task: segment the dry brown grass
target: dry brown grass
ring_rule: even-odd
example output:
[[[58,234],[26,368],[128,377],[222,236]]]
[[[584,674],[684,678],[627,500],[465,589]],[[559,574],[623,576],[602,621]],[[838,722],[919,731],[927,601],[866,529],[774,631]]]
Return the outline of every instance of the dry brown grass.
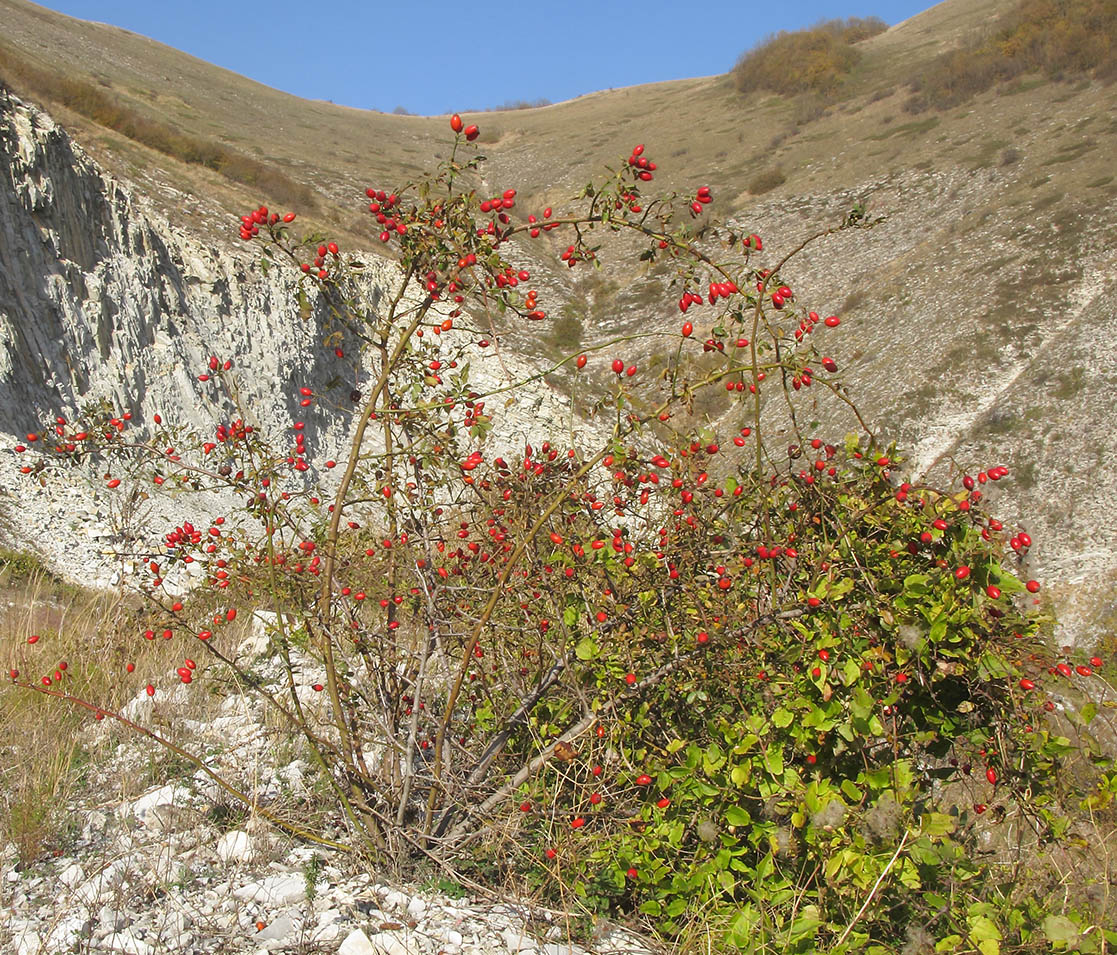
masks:
[[[109,709],[118,709],[148,681],[172,668],[183,647],[173,641],[128,639],[135,611],[117,595],[91,592],[60,583],[29,562],[7,560],[0,571],[0,658],[5,679],[0,684],[0,832],[6,832],[25,864],[65,842],[68,822],[67,802],[95,762],[105,737],[88,733],[94,718],[89,711],[64,700],[13,684],[7,677],[11,669],[19,670],[19,681],[39,683],[43,676],[51,678],[51,687]],[[67,666],[60,684],[53,677],[64,660]],[[124,679],[126,661],[135,662],[135,673]],[[34,645],[28,642],[31,635],[39,636]]]
[[[518,188],[525,212],[559,204],[584,188],[587,178],[640,141],[659,165],[656,184],[666,191],[691,189],[697,181],[707,184],[733,208],[751,204],[744,187],[759,170],[779,162],[793,189],[826,190],[834,183],[856,182],[863,172],[863,153],[855,147],[879,131],[890,102],[868,102],[877,90],[901,89],[945,48],[980,30],[1011,6],[1011,0],[951,0],[857,45],[861,60],[842,82],[842,94],[863,105],[858,111],[819,110],[820,93],[787,98],[761,91],[744,96],[736,90],[733,75],[669,82],[596,93],[544,108],[462,115],[480,125],[491,182]],[[138,115],[162,122],[189,137],[210,141],[278,169],[316,192],[320,211],[300,221],[332,233],[344,247],[380,248],[360,208],[366,186],[397,187],[448,156],[450,135],[445,117],[398,116],[294,98],[141,37],[103,25],[73,20],[17,0],[0,0],[5,43],[36,64],[102,89]],[[238,213],[266,198],[262,188],[240,185],[202,165],[187,165],[59,106],[53,113],[104,166],[139,185],[163,212],[216,242],[233,242]],[[912,166],[930,155],[941,166],[944,150],[924,137],[904,144],[903,162]],[[1016,123],[1036,113],[1027,96],[1016,96],[1013,107],[985,122]],[[803,127],[779,145],[780,156],[758,156],[765,144],[798,125]],[[832,157],[824,172],[816,165],[821,143]],[[999,139],[1018,141],[1001,130]]]
[[[914,95],[904,107],[911,113],[930,108],[943,110],[953,108],[998,84],[1028,74],[1043,74],[1053,79],[1071,75],[1089,75],[1108,80],[1117,77],[1117,5],[1110,0],[1023,0],[1016,7],[1001,16],[991,34],[972,40],[941,55],[910,82]]]
[[[97,85],[74,76],[40,68],[6,44],[0,44],[0,83],[21,95],[48,105],[61,105],[127,138],[187,164],[205,166],[232,181],[258,190],[276,203],[311,211],[318,206],[312,190],[296,181],[275,166],[230,149],[212,140],[186,133],[179,128],[146,117]]]

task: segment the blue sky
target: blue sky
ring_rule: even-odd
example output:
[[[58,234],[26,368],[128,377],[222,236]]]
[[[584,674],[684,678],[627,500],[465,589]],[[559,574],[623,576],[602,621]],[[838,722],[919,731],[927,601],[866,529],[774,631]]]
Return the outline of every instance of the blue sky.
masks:
[[[279,0],[49,0],[43,5],[69,15],[123,27],[296,95],[389,112],[399,106],[423,115],[496,106],[511,100],[561,100],[601,89],[726,72],[741,53],[779,29],[793,30],[829,18],[877,15],[892,25],[934,4],[928,0],[787,0],[778,4],[724,0],[688,4],[679,0],[557,0],[512,2],[492,0],[395,0],[391,3],[332,0],[320,3]]]

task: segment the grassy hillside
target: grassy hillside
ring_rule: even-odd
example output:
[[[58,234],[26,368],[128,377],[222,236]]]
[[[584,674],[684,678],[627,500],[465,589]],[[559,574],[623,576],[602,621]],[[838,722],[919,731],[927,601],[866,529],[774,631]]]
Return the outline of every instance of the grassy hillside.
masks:
[[[1049,565],[1098,592],[1086,619],[1105,617],[1117,568],[1105,522],[1092,517],[1112,507],[1074,461],[1105,467],[1117,456],[1103,412],[1114,384],[1092,354],[1117,326],[1114,308],[1117,96],[1104,66],[1112,63],[1113,0],[949,0],[887,30],[844,33],[838,84],[774,92],[762,81],[742,91],[739,73],[610,90],[539,108],[465,115],[480,126],[489,190],[516,186],[524,212],[576,195],[594,172],[640,141],[658,164],[657,185],[686,191],[709,184],[719,210],[785,246],[859,202],[887,222],[857,246],[829,244],[804,259],[803,282],[819,290],[818,309],[841,310],[849,321],[843,369],[869,417],[912,448],[919,466],[948,468],[959,457],[999,454],[1018,471],[1014,507],[1058,538]],[[134,184],[181,227],[223,244],[234,241],[237,214],[261,201],[307,213],[348,247],[378,247],[362,201],[366,186],[398,186],[431,166],[449,147],[447,118],[392,115],[298,99],[121,29],[66,18],[23,0],[0,0],[0,76],[45,105],[99,161]],[[568,271],[549,245],[525,251],[552,318],[507,341],[536,358],[591,344],[647,322],[673,323],[678,312],[634,275]],[[1098,571],[1086,576],[1070,539],[1099,558]],[[965,88],[948,96],[932,88],[957,70]],[[992,57],[1001,65],[976,82],[969,65]],[[1063,24],[1047,44],[1037,43],[1036,22]],[[1095,26],[1087,37],[1074,25],[1087,14]],[[801,44],[804,39],[775,36],[772,44]],[[801,70],[794,53],[786,69]]]
[[[0,73],[19,90],[47,102],[109,166],[143,183],[196,226],[214,228],[217,209],[238,210],[264,192],[275,202],[308,201],[297,185],[314,191],[326,222],[361,233],[355,202],[368,184],[398,183],[422,172],[447,138],[443,120],[357,110],[289,96],[119,28],[74,20],[21,0],[0,0],[5,29],[0,49]],[[588,172],[615,158],[626,143],[645,141],[671,187],[702,179],[743,206],[750,181],[762,188],[780,177],[761,174],[778,167],[787,193],[857,181],[867,157],[900,169],[928,160],[939,166],[959,158],[947,129],[925,120],[914,126],[896,114],[912,82],[922,82],[943,53],[985,35],[988,24],[1014,6],[1003,0],[949,1],[883,33],[841,47],[857,54],[844,67],[840,103],[820,102],[809,85],[784,83],[782,96],[760,75],[741,93],[742,70],[758,57],[746,57],[733,75],[612,90],[547,107],[466,116],[482,125],[482,140],[497,169],[524,182],[550,183],[541,200],[560,198],[582,184]],[[1011,98],[988,130],[989,138],[1008,140],[1009,116],[1066,94],[1067,86],[1045,84]],[[786,75],[801,76],[810,65],[795,47],[804,34],[778,37]],[[183,192],[203,202],[205,211],[181,210]],[[873,30],[842,35],[855,41]]]

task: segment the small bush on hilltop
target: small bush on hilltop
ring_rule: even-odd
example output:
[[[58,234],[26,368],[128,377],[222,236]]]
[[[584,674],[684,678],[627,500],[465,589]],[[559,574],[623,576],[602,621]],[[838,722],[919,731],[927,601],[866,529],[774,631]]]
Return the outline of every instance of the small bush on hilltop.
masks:
[[[507,100],[501,104],[492,108],[492,111],[515,111],[529,109],[535,109],[553,105],[551,100],[544,97],[539,97],[531,100],[516,98]]]
[[[346,846],[378,864],[435,857],[444,865],[511,874],[564,907],[641,918],[676,939],[699,923],[717,950],[883,953],[935,944],[939,951],[1039,951],[1055,940],[1098,951],[1117,936],[1063,895],[1019,891],[1013,879],[1069,848],[1067,810],[1107,811],[1117,787],[1106,762],[1085,748],[1075,775],[1063,769],[1076,747],[1055,722],[1056,701],[1088,694],[1101,662],[1046,647],[1037,584],[1021,572],[1032,539],[990,516],[985,495],[1009,470],[993,465],[949,488],[902,480],[902,457],[873,436],[847,395],[836,358],[842,319],[820,316],[792,284],[795,254],[809,243],[872,225],[861,208],[781,254],[709,214],[709,187],[678,197],[653,194],[656,165],[639,146],[566,208],[519,212],[515,187],[480,195],[463,184],[482,161],[470,148],[480,132],[453,116],[453,151],[434,178],[397,191],[367,190],[380,241],[397,251],[401,278],[375,308],[362,303],[358,261],[324,236],[297,236],[294,218],[261,207],[242,217],[240,236],[302,275],[299,297],[328,305],[321,360],[336,363],[336,379],[320,393],[298,382],[288,398],[302,413],[288,434],[262,435],[238,400],[236,357],[213,355],[196,373],[215,417],[211,434],[191,435],[160,416],[56,417],[17,446],[33,479],[94,456],[104,490],[128,496],[172,490],[184,511],[200,493],[238,502],[231,516],[169,528],[134,580],[148,605],[133,638],[159,634],[189,655],[171,674],[148,667],[120,680],[161,700],[171,684],[204,684],[229,669],[306,741],[349,828]],[[655,326],[558,361],[528,378],[481,386],[475,369],[501,366],[488,330],[496,313],[539,324],[549,319],[523,260],[525,245],[571,269],[593,268],[622,234],[636,241],[681,312],[680,327]],[[575,419],[543,421],[530,441],[504,438],[500,414],[544,375],[563,375],[598,436]],[[9,670],[12,687],[123,722],[106,704],[73,693],[48,641],[37,641]],[[272,690],[236,661],[238,604],[275,610],[267,652],[284,679]],[[336,462],[314,443],[321,406],[352,409],[351,442]],[[845,437],[823,435],[809,421],[821,401],[833,401],[856,431]],[[183,598],[167,592],[166,576],[187,563],[201,567],[203,586]],[[652,375],[641,364],[647,353],[669,356]],[[1099,710],[1087,704],[1076,718],[1083,731]]]
[[[826,21],[808,29],[792,32],[782,31],[770,37],[757,47],[742,55],[731,72],[737,90],[743,94],[765,90],[785,95],[812,93],[830,96],[837,92],[843,80],[853,69],[861,56],[853,45],[886,30],[888,26],[876,17]]]

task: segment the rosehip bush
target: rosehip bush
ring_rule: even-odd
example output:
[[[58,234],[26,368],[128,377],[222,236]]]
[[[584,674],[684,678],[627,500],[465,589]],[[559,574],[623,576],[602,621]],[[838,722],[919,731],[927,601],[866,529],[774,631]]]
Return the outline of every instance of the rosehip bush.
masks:
[[[454,116],[452,156],[429,178],[396,191],[367,190],[373,235],[399,260],[396,287],[374,296],[362,285],[361,262],[324,236],[297,234],[294,214],[259,208],[241,218],[240,237],[297,274],[300,313],[321,322],[321,343],[338,374],[328,390],[299,385],[291,433],[265,436],[238,398],[235,356],[214,355],[196,374],[215,414],[212,434],[189,434],[168,421],[111,414],[54,422],[27,435],[28,475],[92,461],[106,487],[132,496],[162,488],[227,503],[229,514],[166,529],[160,549],[140,553],[149,634],[178,640],[233,669],[306,741],[348,822],[352,849],[399,861],[431,854],[449,864],[512,868],[549,898],[646,918],[670,936],[703,919],[722,945],[785,951],[1012,950],[1044,941],[1042,900],[1024,901],[1002,885],[1001,866],[1035,859],[1065,838],[1076,789],[1059,768],[1073,747],[1052,715],[1055,699],[1080,698],[1096,666],[1049,650],[1034,582],[1017,576],[1031,538],[1007,530],[985,511],[985,486],[1009,475],[995,466],[950,488],[906,483],[897,450],[881,446],[857,413],[840,376],[840,317],[821,318],[792,285],[795,252],[823,236],[871,227],[862,209],[779,255],[756,234],[710,220],[711,190],[699,184],[685,195],[652,195],[656,165],[640,146],[566,208],[522,211],[515,187],[478,193],[477,128]],[[501,330],[549,318],[535,263],[630,271],[633,257],[669,275],[663,295],[686,321],[611,341],[518,379],[499,352]],[[573,397],[569,421],[541,420],[529,442],[508,439],[499,412],[536,389],[544,373],[566,374]],[[283,672],[282,692],[257,678],[226,634],[240,607],[273,611],[267,658]],[[348,446],[340,452],[314,446],[324,412],[350,416]],[[857,431],[842,438],[803,423],[828,398]],[[35,675],[32,657],[16,683],[124,719]],[[183,597],[168,593],[167,574],[184,564],[200,565],[202,584]],[[1069,910],[1057,918],[1088,931],[1086,917]],[[190,685],[200,671],[185,662],[176,679]]]

